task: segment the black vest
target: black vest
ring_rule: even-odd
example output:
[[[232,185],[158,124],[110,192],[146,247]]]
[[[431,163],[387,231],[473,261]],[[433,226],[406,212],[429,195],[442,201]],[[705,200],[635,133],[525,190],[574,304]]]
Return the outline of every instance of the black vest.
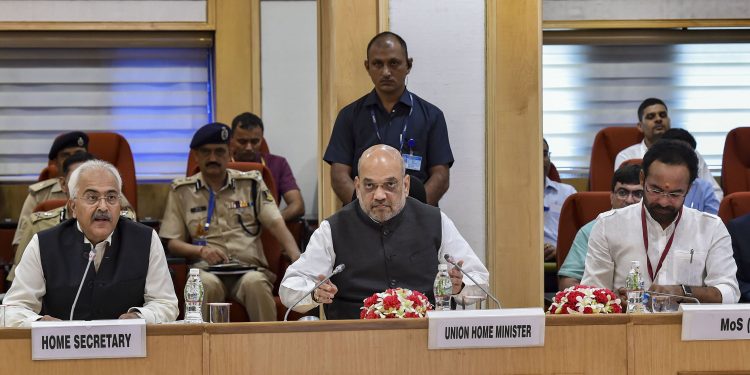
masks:
[[[105,253],[97,272],[91,263],[77,302],[74,315],[74,320],[116,319],[131,307],[143,306],[146,277],[148,271],[152,229],[136,222],[120,218],[111,239],[112,242]],[[76,228],[76,219],[71,219],[38,234],[42,268],[45,279],[46,293],[42,301],[41,315],[48,315],[65,320],[69,319],[72,305],[87,264],[91,245],[84,242],[84,235]]]
[[[360,309],[363,305],[363,300],[375,293],[383,292],[387,289],[400,287],[422,292],[434,303],[432,288],[438,265],[438,254],[441,244],[441,214],[438,208],[421,203],[411,198],[407,198],[405,206],[399,214],[384,223],[376,223],[361,209],[358,200],[354,201],[328,219],[331,229],[332,240],[336,255],[335,266],[343,263],[347,266],[343,272],[330,279],[339,289],[332,303],[325,305],[326,319],[359,319]]]

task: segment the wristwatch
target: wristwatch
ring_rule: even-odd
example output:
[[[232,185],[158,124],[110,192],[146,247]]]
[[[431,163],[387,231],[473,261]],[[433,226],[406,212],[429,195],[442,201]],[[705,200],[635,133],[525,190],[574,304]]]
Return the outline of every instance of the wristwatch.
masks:
[[[693,297],[692,290],[692,289],[690,286],[682,284],[681,286],[684,296],[689,297]]]

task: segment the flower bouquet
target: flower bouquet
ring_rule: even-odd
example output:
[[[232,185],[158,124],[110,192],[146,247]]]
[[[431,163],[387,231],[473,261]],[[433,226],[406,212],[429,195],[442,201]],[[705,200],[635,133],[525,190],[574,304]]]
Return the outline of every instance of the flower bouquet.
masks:
[[[555,296],[547,312],[549,314],[600,314],[621,313],[622,309],[620,304],[620,300],[610,289],[581,285],[577,285],[558,292]]]
[[[383,292],[374,294],[363,301],[365,306],[361,307],[360,319],[367,319],[420,318],[425,317],[427,311],[433,308],[426,296],[420,292],[407,289],[398,288],[396,289],[388,289]]]

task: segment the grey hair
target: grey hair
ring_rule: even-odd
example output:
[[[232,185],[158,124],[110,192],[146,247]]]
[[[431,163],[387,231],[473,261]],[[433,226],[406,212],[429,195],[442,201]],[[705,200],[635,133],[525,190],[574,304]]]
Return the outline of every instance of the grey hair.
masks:
[[[102,160],[97,159],[86,161],[73,171],[68,181],[68,188],[71,199],[77,197],[78,193],[78,184],[80,176],[86,171],[93,170],[105,170],[111,173],[116,178],[118,192],[121,192],[122,188],[122,179],[117,169],[111,164]]]

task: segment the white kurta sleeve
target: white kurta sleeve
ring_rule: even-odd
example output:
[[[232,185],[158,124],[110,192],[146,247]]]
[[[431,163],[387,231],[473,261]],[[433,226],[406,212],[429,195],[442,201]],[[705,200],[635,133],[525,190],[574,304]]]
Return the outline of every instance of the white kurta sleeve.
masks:
[[[607,288],[616,292],[614,286],[615,264],[612,257],[606,235],[606,225],[600,215],[593,227],[589,239],[588,246],[588,250],[586,258],[583,278],[581,282],[582,285],[587,285]]]
[[[738,282],[736,276],[737,272],[737,268],[735,260],[733,256],[733,250],[729,234],[725,226],[719,221],[714,234],[711,248],[708,251],[705,268],[706,272],[704,280],[705,285],[715,287],[722,293],[722,303],[736,303],[739,301],[740,293]]]
[[[438,253],[440,263],[447,263],[443,255],[447,254],[452,257],[454,262],[464,261],[462,268],[482,286],[488,288],[489,273],[465,239],[460,234],[452,221],[448,216],[441,212],[442,238],[441,246]],[[464,295],[467,293],[472,294],[477,292],[471,288],[464,288],[460,294]],[[466,286],[472,286],[476,284],[467,277],[464,277],[463,281]]]
[[[175,321],[178,314],[178,302],[170,276],[165,254],[163,247],[156,232],[152,231],[149,259],[149,263],[144,292],[144,306],[140,307],[131,307],[128,312],[138,311],[142,317],[146,322],[151,324]]]
[[[38,236],[34,235],[32,239],[26,248],[19,264],[16,269],[16,276],[12,284],[3,301],[6,306],[6,326],[11,327],[29,327],[32,322],[41,318],[39,312],[41,311],[42,299],[46,292],[45,281],[41,263],[39,247]],[[56,317],[61,319],[66,317]]]
[[[281,284],[279,292],[282,303],[289,308],[298,300],[303,299],[293,310],[303,313],[317,306],[309,292],[318,281],[318,275],[327,275],[332,272],[335,259],[335,253],[333,247],[330,225],[327,221],[323,221],[320,226],[313,234],[304,253],[302,253],[300,258],[288,267]]]

